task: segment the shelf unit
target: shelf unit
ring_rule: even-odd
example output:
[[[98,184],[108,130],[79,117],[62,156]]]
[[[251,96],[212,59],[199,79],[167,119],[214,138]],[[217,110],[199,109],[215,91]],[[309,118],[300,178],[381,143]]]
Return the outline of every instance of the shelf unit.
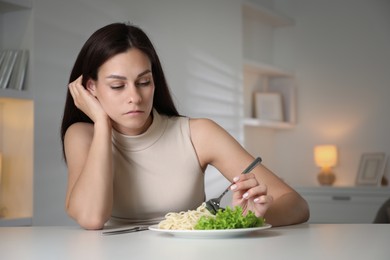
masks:
[[[243,24],[243,43],[244,47],[243,52],[244,56],[243,61],[243,75],[244,87],[243,91],[244,99],[244,126],[269,128],[270,129],[289,129],[293,128],[296,122],[296,96],[295,77],[293,73],[289,71],[273,65],[273,49],[274,43],[273,34],[276,29],[283,26],[290,26],[294,25],[294,20],[271,9],[249,2],[244,2],[242,6]],[[283,120],[277,121],[265,120],[256,115],[254,93],[256,92],[277,93],[281,95],[282,102]]]
[[[30,84],[29,75],[26,75],[25,82],[26,90],[4,89],[0,89],[0,153],[2,153],[2,172],[0,180],[0,225],[22,225],[31,224],[33,209],[33,164],[34,156],[33,152],[34,128],[34,102]],[[32,45],[30,20],[32,4],[32,0],[0,0],[0,19],[2,22],[2,26],[0,30],[0,49],[29,49]],[[27,219],[27,222],[13,221],[13,220]]]
[[[373,223],[373,222],[378,211],[384,202],[390,198],[390,188],[386,187],[371,187],[367,186],[345,187],[328,187],[323,186],[319,187],[295,187],[295,190],[308,202],[310,210],[310,216],[309,223]]]

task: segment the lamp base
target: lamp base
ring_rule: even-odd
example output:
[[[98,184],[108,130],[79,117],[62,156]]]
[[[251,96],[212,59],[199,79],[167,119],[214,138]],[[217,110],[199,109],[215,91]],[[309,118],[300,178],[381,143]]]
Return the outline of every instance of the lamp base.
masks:
[[[334,173],[332,172],[326,172],[322,171],[318,174],[317,178],[320,184],[323,185],[329,186],[333,185],[334,182],[336,178]]]

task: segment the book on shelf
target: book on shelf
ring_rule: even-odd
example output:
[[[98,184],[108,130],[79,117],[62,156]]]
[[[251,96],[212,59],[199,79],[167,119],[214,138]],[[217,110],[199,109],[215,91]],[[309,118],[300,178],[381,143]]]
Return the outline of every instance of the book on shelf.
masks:
[[[2,65],[2,63],[5,57],[5,53],[7,53],[5,51],[1,51],[0,54],[0,69]]]
[[[19,53],[21,54],[19,54],[14,67],[12,71],[11,78],[10,78],[8,86],[13,89],[18,90],[23,90],[24,88],[24,84],[26,73],[28,63],[29,55],[29,51],[27,50],[20,50]]]
[[[18,51],[14,50],[4,50],[5,54],[0,68],[0,89],[4,89],[7,88],[8,83],[12,72],[12,70],[16,62],[17,57],[19,53]]]
[[[0,52],[0,89],[6,89],[6,88],[18,90],[23,90],[23,88],[26,72],[29,56],[29,50],[4,50]]]

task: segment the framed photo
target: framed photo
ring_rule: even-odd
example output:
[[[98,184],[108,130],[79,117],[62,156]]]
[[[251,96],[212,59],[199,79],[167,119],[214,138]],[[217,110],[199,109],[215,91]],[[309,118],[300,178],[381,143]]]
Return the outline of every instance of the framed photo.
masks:
[[[356,180],[356,185],[367,185],[376,186],[374,185],[380,186],[381,182],[384,172],[386,161],[386,157],[385,153],[363,153],[360,160],[358,172]]]
[[[282,97],[280,93],[268,92],[256,92],[254,93],[255,97],[255,114],[256,118],[263,120],[276,121],[284,121],[282,101]]]

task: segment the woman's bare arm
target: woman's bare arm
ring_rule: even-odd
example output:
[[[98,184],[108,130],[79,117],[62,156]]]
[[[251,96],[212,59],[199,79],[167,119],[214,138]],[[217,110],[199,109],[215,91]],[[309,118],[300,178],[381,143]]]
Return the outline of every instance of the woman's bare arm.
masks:
[[[87,229],[101,229],[109,218],[111,214],[113,201],[113,178],[112,155],[111,130],[112,128],[110,119],[94,95],[82,85],[82,76],[69,84],[69,90],[74,100],[76,106],[86,114],[95,123],[93,124],[79,122],[72,125],[67,129],[64,140],[65,154],[67,160],[68,172],[68,185],[66,199],[66,207],[67,213],[79,223],[83,227]],[[92,87],[92,83],[88,80],[87,85]]]
[[[65,151],[67,160],[68,172],[68,184],[66,198],[66,210],[69,215],[79,223],[79,225],[86,229],[101,229],[109,218],[111,214],[113,197],[113,181],[111,137],[111,125],[109,121],[105,122],[99,121],[94,124],[82,123],[73,124],[67,131],[65,137]]]
[[[210,164],[217,168],[227,179],[233,182],[233,178],[239,176],[240,180],[236,183],[237,187],[233,196],[233,203],[238,204],[245,200],[242,198],[243,194],[248,193],[247,201],[243,202],[251,209],[256,209],[260,215],[264,215],[268,223],[276,226],[300,223],[307,221],[309,216],[309,212],[307,203],[301,196],[263,165],[258,166],[249,174],[240,176],[240,174],[254,159],[235,139],[222,128],[211,120],[205,119],[190,119],[191,137],[201,165],[205,167]],[[257,198],[257,203],[252,201]]]

